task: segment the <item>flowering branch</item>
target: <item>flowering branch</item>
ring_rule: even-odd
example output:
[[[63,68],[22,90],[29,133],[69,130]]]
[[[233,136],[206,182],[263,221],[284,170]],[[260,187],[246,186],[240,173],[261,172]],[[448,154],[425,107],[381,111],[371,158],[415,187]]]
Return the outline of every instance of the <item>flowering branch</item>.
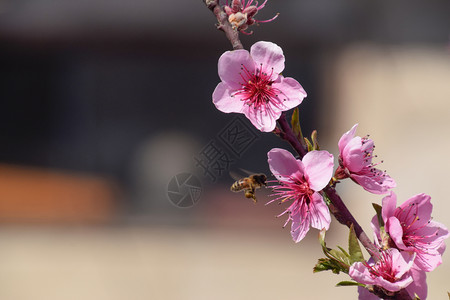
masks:
[[[234,50],[243,49],[243,45],[239,39],[239,33],[237,29],[233,29],[232,25],[229,23],[227,14],[224,11],[219,4],[219,0],[203,0],[208,9],[210,9],[216,17],[218,21],[217,28],[225,33],[226,37],[231,43]]]
[[[282,48],[272,42],[260,41],[251,46],[250,51],[244,50],[239,38],[239,33],[252,34],[245,29],[256,22],[267,22],[277,18],[261,21],[252,18],[265,4],[252,4],[254,0],[227,0],[225,6],[220,6],[220,0],[202,0],[218,19],[217,28],[223,31],[235,51],[227,51],[220,56],[218,63],[218,73],[221,80],[213,92],[212,99],[216,108],[225,113],[243,113],[257,129],[263,132],[272,132],[290,144],[300,157],[295,157],[291,152],[280,148],[271,149],[267,154],[269,167],[276,180],[277,184],[271,186],[275,198],[269,202],[290,203],[281,215],[289,216],[284,226],[291,222],[291,235],[294,242],[299,243],[312,227],[324,233],[330,226],[332,213],[338,222],[350,228],[349,254],[339,247],[340,251],[326,248],[323,235],[321,242],[327,259],[320,259],[314,270],[316,272],[330,270],[336,273],[345,272],[352,278],[353,282],[342,282],[337,285],[358,285],[359,299],[377,296],[384,299],[410,300],[419,296],[423,300],[427,297],[426,274],[442,263],[442,255],[445,249],[444,240],[450,236],[448,229],[442,224],[432,220],[430,197],[424,194],[415,195],[396,209],[396,195],[391,191],[396,185],[394,179],[376,167],[378,163],[373,163],[375,145],[371,138],[355,136],[357,123],[339,139],[339,164],[333,175],[335,157],[327,151],[319,149],[316,130],[311,135],[311,141],[302,136],[299,120],[298,106],[307,95],[300,83],[293,78],[282,76],[285,61]],[[383,200],[383,206],[374,205],[378,215],[372,219],[376,243],[370,240],[335,190],[335,183],[347,177],[370,193],[381,195],[391,192]],[[365,262],[357,238],[373,258]],[[242,189],[252,195],[264,183]],[[287,121],[285,112],[294,108],[291,122]]]
[[[335,217],[338,222],[350,228],[353,225],[357,237],[376,263],[380,260],[380,250],[373,244],[357,221],[350,212],[334,188],[328,184],[323,190],[323,191],[331,202],[329,206],[330,211]],[[295,136],[285,117],[285,113],[283,112],[278,121],[280,128],[281,129],[275,132],[283,139],[287,141],[296,151],[300,156],[300,160],[306,155],[306,151]],[[384,290],[380,289],[375,286],[374,290],[374,294],[384,299],[411,300],[411,298],[407,291],[403,289],[393,295],[387,295]]]
[[[356,220],[350,212],[340,197],[336,192],[337,191],[328,184],[323,190],[331,202],[330,210],[340,223],[349,227],[353,224],[357,237],[373,258],[377,262],[379,255],[375,255],[379,253],[377,248],[370,240]],[[306,151],[295,136],[285,117],[285,113],[283,112],[278,121],[281,131],[279,134],[281,138],[287,141],[295,149],[302,159],[306,153]]]

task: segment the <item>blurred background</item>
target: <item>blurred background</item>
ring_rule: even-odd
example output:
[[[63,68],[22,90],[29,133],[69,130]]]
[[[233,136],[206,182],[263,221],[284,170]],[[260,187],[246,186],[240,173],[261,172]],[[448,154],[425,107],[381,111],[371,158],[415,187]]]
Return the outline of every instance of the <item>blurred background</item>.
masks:
[[[274,218],[283,208],[275,204],[265,206],[270,191],[258,191],[258,204],[228,190],[233,181],[227,172],[241,168],[269,174],[265,154],[273,147],[289,147],[274,136],[255,132],[246,119],[216,111],[210,97],[218,82],[217,59],[230,46],[223,34],[214,28],[215,18],[201,1],[107,0],[0,0],[0,283],[0,300],[37,299],[171,299],[356,299],[356,288],[333,286],[348,277],[324,273],[312,275],[312,268],[322,254],[317,242],[317,230],[312,230],[300,244],[293,244],[288,228],[282,229],[284,218]],[[318,128],[321,146],[338,156],[337,141],[354,123],[359,123],[358,136],[369,134],[375,141],[382,166],[397,182],[396,192],[401,203],[421,191],[432,196],[434,220],[450,225],[448,194],[447,190],[450,146],[450,3],[446,1],[392,1],[361,2],[338,0],[272,0],[255,18],[262,20],[281,13],[275,22],[252,27],[254,34],[240,38],[247,49],[257,40],[269,40],[281,46],[286,57],[285,76],[296,78],[309,94],[300,107],[304,134]],[[350,181],[338,185],[339,191],[370,237],[371,202],[381,203],[381,197],[370,195]],[[428,275],[429,299],[447,299],[450,258],[446,252],[443,265]],[[171,187],[169,183],[180,173],[193,174],[197,179],[195,195],[189,194],[196,204],[189,208],[173,205],[173,196],[189,192]],[[224,168],[213,177],[198,163],[212,147],[231,160],[222,160]],[[238,153],[226,145],[223,133],[236,127],[247,130],[247,144]],[[347,230],[334,220],[326,239],[329,246],[346,246]]]

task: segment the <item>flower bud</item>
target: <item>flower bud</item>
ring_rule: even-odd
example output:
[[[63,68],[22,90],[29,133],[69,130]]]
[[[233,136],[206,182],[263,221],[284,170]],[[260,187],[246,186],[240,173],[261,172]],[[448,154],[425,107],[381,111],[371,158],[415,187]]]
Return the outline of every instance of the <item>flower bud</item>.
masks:
[[[247,14],[242,13],[240,12],[236,12],[238,13],[233,13],[229,15],[228,20],[231,25],[232,25],[233,29],[237,30],[247,22]]]

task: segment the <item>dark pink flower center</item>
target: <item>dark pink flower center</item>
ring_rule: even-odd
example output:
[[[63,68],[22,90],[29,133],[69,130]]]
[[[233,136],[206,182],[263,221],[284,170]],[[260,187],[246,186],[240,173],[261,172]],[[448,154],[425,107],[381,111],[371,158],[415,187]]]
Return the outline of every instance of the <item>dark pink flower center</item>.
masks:
[[[270,74],[264,72],[261,63],[260,68],[258,68],[254,73],[249,71],[243,64],[242,67],[242,71],[240,74],[242,80],[241,87],[233,96],[237,96],[248,105],[256,109],[265,111],[266,110],[271,110],[270,105],[282,110],[283,106],[279,95],[283,93],[278,89],[272,86],[273,82],[272,78],[273,72],[273,67]]]
[[[396,274],[395,270],[391,267],[393,267],[393,262],[391,253],[389,251],[385,251],[381,253],[379,257],[379,261],[375,264],[374,265],[370,265],[366,262],[363,263],[368,269],[371,275],[375,277],[381,277],[388,281],[392,283],[397,281]]]
[[[279,204],[292,200],[293,201],[289,207],[278,216],[284,215],[285,213],[289,213],[289,217],[284,225],[285,227],[291,219],[293,215],[301,214],[303,216],[312,212],[313,217],[315,217],[315,208],[311,204],[311,198],[314,192],[309,186],[308,182],[304,178],[300,179],[294,176],[290,176],[290,181],[282,181],[279,185],[271,186],[275,193],[271,196],[275,196],[277,197],[266,204],[268,204],[275,201],[279,201]]]
[[[400,208],[395,212],[395,216],[399,220],[402,227],[403,231],[402,241],[406,247],[414,247],[418,253],[427,253],[429,248],[430,242],[428,242],[432,237],[438,234],[438,230],[425,235],[423,234],[424,230],[423,229],[427,227],[431,220],[428,220],[420,226],[415,226],[416,222],[420,221],[418,214],[419,208],[418,203],[412,203],[405,209]]]

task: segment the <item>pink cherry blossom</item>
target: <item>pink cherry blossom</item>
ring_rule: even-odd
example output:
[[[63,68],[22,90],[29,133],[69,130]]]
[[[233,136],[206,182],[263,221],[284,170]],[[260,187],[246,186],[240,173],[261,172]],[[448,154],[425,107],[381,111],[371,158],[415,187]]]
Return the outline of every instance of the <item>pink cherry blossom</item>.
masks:
[[[337,179],[341,179],[349,177],[354,181],[360,185],[366,190],[372,193],[379,194],[384,194],[396,186],[395,181],[384,172],[375,168],[376,165],[372,163],[373,153],[375,147],[373,141],[367,137],[354,136],[358,124],[355,124],[351,129],[342,136],[338,144],[340,153],[339,160],[340,165],[336,171],[335,176]]]
[[[268,153],[268,161],[271,171],[279,181],[279,185],[273,186],[274,194],[277,198],[268,203],[279,200],[282,203],[288,201],[293,201],[290,205],[281,215],[288,213],[289,215],[284,227],[292,220],[291,230],[291,234],[295,242],[299,242],[304,238],[310,227],[322,230],[323,228],[328,229],[331,221],[330,214],[328,208],[319,192],[326,186],[332,177],[333,167],[333,155],[325,151],[312,151],[307,153],[302,160],[298,160],[288,151],[283,149],[275,148]]]
[[[300,104],[306,95],[306,93],[300,84],[293,78],[286,78],[279,74],[284,70],[284,57],[282,49],[274,43],[261,41],[256,43],[251,47],[250,52],[243,50],[226,51],[219,59],[218,71],[221,81],[213,93],[213,102],[220,111],[227,113],[243,113],[259,131],[269,132],[275,129],[276,123],[282,112],[295,107]]]
[[[228,19],[233,28],[245,34],[252,34],[252,32],[247,33],[245,30],[251,25],[258,23],[264,23],[272,21],[278,17],[278,14],[272,18],[267,20],[256,20],[253,18],[257,13],[260,10],[265,7],[267,0],[259,6],[257,0],[253,6],[254,0],[231,0],[231,6],[229,5],[229,1],[227,0],[224,9],[225,13],[228,15]]]
[[[419,269],[429,272],[433,270],[442,263],[442,255],[445,250],[445,245],[444,240],[449,237],[449,230],[442,224],[432,220],[431,215],[432,210],[431,197],[425,194],[419,194],[412,197],[396,208],[396,195],[392,191],[388,196],[384,197],[382,203],[382,217],[385,224],[385,230],[389,235],[396,247],[401,251],[416,253],[417,257],[415,263]],[[378,238],[380,239],[380,231],[377,217],[372,218],[372,226]]]
[[[409,285],[405,288],[411,298],[411,299],[415,299],[415,293],[422,300],[426,300],[427,296],[427,290],[428,290],[426,282],[426,274],[424,271],[417,269],[415,265],[413,265],[409,272],[413,280]],[[359,296],[358,299],[361,300],[376,300],[381,299],[372,293],[367,289],[363,287],[359,286],[358,289]]]
[[[386,290],[392,292],[396,292],[409,286],[413,281],[411,270],[414,260],[414,256],[412,256],[407,253],[401,253],[396,249],[389,249],[381,252],[379,256],[379,261],[375,263],[371,258],[368,262],[357,262],[352,265],[349,270],[349,276],[357,282],[369,285],[375,285],[381,287]]]

